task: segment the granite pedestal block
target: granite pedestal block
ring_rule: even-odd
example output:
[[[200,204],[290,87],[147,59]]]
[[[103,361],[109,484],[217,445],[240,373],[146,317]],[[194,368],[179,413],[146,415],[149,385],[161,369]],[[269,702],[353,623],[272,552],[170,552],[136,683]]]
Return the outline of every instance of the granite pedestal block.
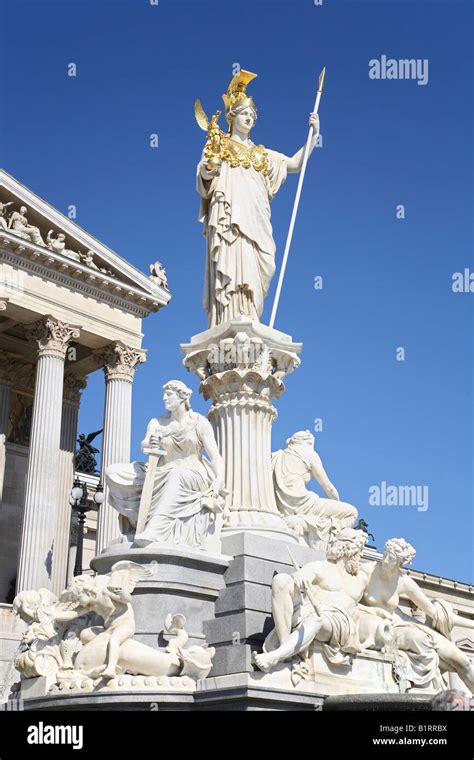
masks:
[[[208,677],[194,684],[192,689],[176,680],[175,688],[149,686],[144,692],[141,676],[130,681],[126,675],[121,686],[84,693],[79,689],[42,695],[34,690],[22,694],[26,709],[94,709],[150,709],[150,703],[156,704],[158,709],[217,710],[320,710],[327,698],[328,709],[347,709],[356,700],[360,700],[360,709],[386,709],[382,705],[391,704],[409,710],[428,704],[433,694],[401,695],[392,674],[391,657],[381,652],[367,651],[360,654],[347,665],[333,665],[325,659],[318,644],[313,647],[310,672],[293,671],[289,663],[281,663],[270,673],[261,673],[252,663],[252,651],[261,651],[264,639],[273,626],[271,611],[271,583],[276,572],[291,573],[308,562],[326,559],[323,552],[255,534],[243,533],[222,537],[223,556],[214,556],[184,548],[159,547],[133,548],[125,543],[112,546],[92,561],[93,568],[100,573],[109,572],[113,564],[121,560],[131,560],[149,567],[153,575],[139,583],[133,595],[137,627],[136,638],[155,648],[162,648],[167,644],[161,635],[167,613],[183,613],[187,619],[185,627],[190,635],[190,645],[206,643],[216,649],[211,672]]]
[[[223,537],[222,545],[224,553],[234,557],[225,574],[225,587],[221,591],[215,607],[215,617],[205,622],[204,629],[207,642],[216,648],[211,675],[216,676],[253,672],[252,651],[260,651],[265,637],[273,626],[271,615],[271,585],[274,575],[278,572],[294,573],[292,555],[299,567],[311,561],[325,559],[325,555],[320,551],[309,549],[300,545],[288,544],[282,541],[243,532]]]
[[[131,548],[129,544],[118,544],[110,547],[91,561],[91,566],[99,573],[108,573],[116,562],[127,560],[141,564],[151,570],[152,576],[138,584],[132,597],[136,623],[136,639],[154,648],[167,646],[160,634],[163,630],[165,619],[168,614],[183,614],[186,618],[185,628],[189,635],[189,645],[197,644],[202,645],[205,637],[204,624],[210,619],[214,619],[214,608],[219,595],[225,586],[224,575],[229,566],[230,557],[214,556],[186,548],[159,547]]]

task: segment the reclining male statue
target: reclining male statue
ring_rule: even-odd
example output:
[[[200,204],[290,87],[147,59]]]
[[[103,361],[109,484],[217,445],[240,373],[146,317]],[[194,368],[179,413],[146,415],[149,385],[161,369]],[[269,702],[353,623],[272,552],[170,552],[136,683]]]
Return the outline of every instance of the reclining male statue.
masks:
[[[363,595],[367,580],[363,573],[358,573],[360,555],[367,540],[367,533],[346,527],[330,543],[327,550],[327,560],[309,563],[292,575],[281,573],[275,575],[272,584],[272,609],[275,627],[265,640],[263,653],[254,655],[254,659],[260,670],[267,672],[277,664],[307,651],[314,640],[321,643],[324,653],[330,661],[337,664],[346,662],[349,654],[359,652],[359,642],[356,615],[357,606]]]

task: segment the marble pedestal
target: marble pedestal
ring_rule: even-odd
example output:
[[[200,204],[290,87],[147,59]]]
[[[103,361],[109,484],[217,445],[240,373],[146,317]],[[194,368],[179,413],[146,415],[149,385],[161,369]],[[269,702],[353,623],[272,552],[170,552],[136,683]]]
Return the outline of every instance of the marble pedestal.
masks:
[[[432,708],[431,704],[433,697],[433,692],[420,693],[411,694],[383,693],[334,696],[329,697],[325,700],[323,708],[324,712],[346,712],[350,711],[391,712],[431,712]]]
[[[164,647],[167,643],[160,637],[167,614],[183,614],[187,618],[185,627],[189,635],[189,644],[203,644],[205,623],[214,617],[214,608],[220,592],[225,588],[224,575],[229,566],[230,557],[214,556],[182,547],[159,547],[132,548],[127,541],[109,547],[91,561],[91,565],[94,570],[101,574],[110,572],[112,565],[122,560],[132,561],[143,565],[151,570],[153,574],[150,578],[139,583],[132,597],[136,623],[136,638],[143,643],[156,648]]]
[[[228,506],[230,513],[224,532],[235,533],[245,531],[285,541],[295,541],[276,505],[272,478],[271,455],[271,427],[278,414],[272,402],[279,398],[285,389],[283,378],[299,366],[302,344],[292,342],[292,337],[246,317],[240,317],[195,335],[188,344],[182,344],[181,349],[185,356],[184,365],[201,380],[200,391],[206,400],[212,401],[208,416],[212,425],[225,468],[225,484],[228,494]]]
[[[2,603],[0,606],[0,704],[7,701],[12,683],[14,682],[16,673],[13,662],[18,651],[21,640],[21,635],[24,625],[13,613],[12,609],[12,605]]]
[[[251,662],[252,650],[260,651],[265,637],[273,626],[271,614],[271,582],[276,572],[294,573],[294,569],[289,550],[299,565],[326,557],[323,553],[292,543],[285,543],[280,539],[271,539],[248,532],[241,532],[234,535],[225,535],[222,542],[223,552],[234,557],[225,574],[225,588],[220,592],[215,609],[215,617],[207,621],[204,627],[207,643],[216,648],[211,675],[216,677],[240,673],[254,673],[254,667]]]
[[[189,710],[320,710],[328,697],[365,695],[369,702],[374,695],[407,697],[406,705],[415,698],[410,695],[401,695],[392,675],[392,664],[388,655],[370,650],[354,659],[352,667],[330,665],[316,646],[312,660],[313,672],[295,682],[290,667],[283,662],[269,675],[258,671],[252,663],[252,651],[261,651],[265,636],[273,626],[271,611],[271,584],[275,572],[294,572],[290,551],[298,565],[324,558],[323,552],[245,531],[223,537],[223,556],[213,556],[184,548],[160,547],[132,548],[126,543],[113,545],[92,561],[96,572],[105,573],[119,560],[131,560],[150,567],[153,577],[139,583],[133,595],[137,626],[136,638],[154,648],[162,648],[167,644],[160,635],[167,613],[182,613],[187,617],[186,629],[190,635],[190,645],[206,643],[215,648],[212,670],[207,678],[190,684],[176,678],[153,679],[141,676],[120,676],[111,687],[76,684],[59,689],[41,688],[41,684],[24,684],[21,694],[26,709]],[[426,702],[433,694],[427,690],[420,698]]]

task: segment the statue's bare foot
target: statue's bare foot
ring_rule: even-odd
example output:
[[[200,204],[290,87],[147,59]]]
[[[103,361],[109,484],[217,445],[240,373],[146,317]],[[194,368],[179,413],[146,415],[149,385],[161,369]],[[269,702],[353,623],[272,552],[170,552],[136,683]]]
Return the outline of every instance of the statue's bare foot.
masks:
[[[109,680],[115,677],[116,673],[114,668],[110,668],[108,667],[102,672],[102,676],[105,680]]]
[[[96,668],[95,668],[88,673],[89,677],[94,680],[95,679],[99,677],[102,677],[106,667],[107,666],[103,665]]]
[[[269,672],[272,667],[278,663],[278,656],[275,656],[274,652],[256,654],[258,653],[254,652],[253,656],[255,663],[260,670],[264,672]]]

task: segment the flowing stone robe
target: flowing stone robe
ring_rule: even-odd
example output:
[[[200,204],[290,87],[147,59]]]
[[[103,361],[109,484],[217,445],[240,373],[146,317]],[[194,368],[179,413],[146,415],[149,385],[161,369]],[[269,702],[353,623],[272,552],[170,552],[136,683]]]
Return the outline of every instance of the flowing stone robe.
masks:
[[[208,311],[210,328],[243,313],[258,320],[263,312],[264,301],[275,270],[275,246],[270,218],[270,203],[287,177],[287,158],[282,154],[268,149],[269,172],[266,176],[252,167],[246,168],[239,166],[233,167],[223,160],[219,176],[207,181],[202,178],[201,169],[208,159],[202,158],[197,171],[197,190],[201,197],[199,219],[203,224],[203,231],[206,238],[206,262],[203,307]]]
[[[394,633],[396,663],[401,670],[405,679],[409,680],[416,686],[420,687],[432,685],[436,689],[441,690],[446,688],[440,669],[440,659],[438,653],[439,645],[443,638],[450,639],[450,632],[453,626],[451,604],[441,599],[431,600],[437,612],[437,620],[433,622],[433,627],[427,623],[422,622],[407,614],[398,607],[394,610],[393,617],[390,621]],[[359,608],[358,624],[362,650],[367,649],[378,649],[376,641],[376,632],[381,620],[377,615],[375,609]]]
[[[350,656],[360,652],[360,645],[357,624],[358,609],[354,603],[348,600],[347,609],[339,605],[324,603],[319,604],[319,610],[327,628],[331,631],[329,640],[324,642],[317,640],[327,660],[333,664],[347,664]],[[315,611],[311,603],[303,599],[298,591],[292,617],[291,629],[292,633],[296,630],[302,631],[309,616],[314,617]],[[269,652],[278,648],[280,643],[276,629],[272,629],[265,639],[263,646],[263,652]],[[315,639],[307,650],[310,654]]]
[[[147,445],[150,435],[160,435],[160,447],[167,452],[159,458],[155,475],[152,499],[144,531],[139,538],[159,543],[183,544],[193,546],[201,546],[209,525],[210,511],[206,507],[206,495],[214,478],[210,464],[202,455],[203,450],[202,435],[205,427],[210,425],[206,418],[190,410],[182,425],[171,428],[161,423],[166,417],[151,420],[142,446]],[[146,462],[136,462],[129,464],[117,464],[107,468],[106,475],[110,505],[129,519],[136,526],[141,495],[146,473]]]
[[[311,541],[318,539],[328,542],[331,530],[337,533],[345,527],[351,527],[357,516],[357,511],[351,504],[321,497],[316,493],[306,488],[306,484],[310,482],[312,478],[311,454],[313,449],[305,445],[290,444],[287,449],[276,451],[272,455],[273,480],[277,505],[282,514],[291,522],[295,518],[303,524]]]

